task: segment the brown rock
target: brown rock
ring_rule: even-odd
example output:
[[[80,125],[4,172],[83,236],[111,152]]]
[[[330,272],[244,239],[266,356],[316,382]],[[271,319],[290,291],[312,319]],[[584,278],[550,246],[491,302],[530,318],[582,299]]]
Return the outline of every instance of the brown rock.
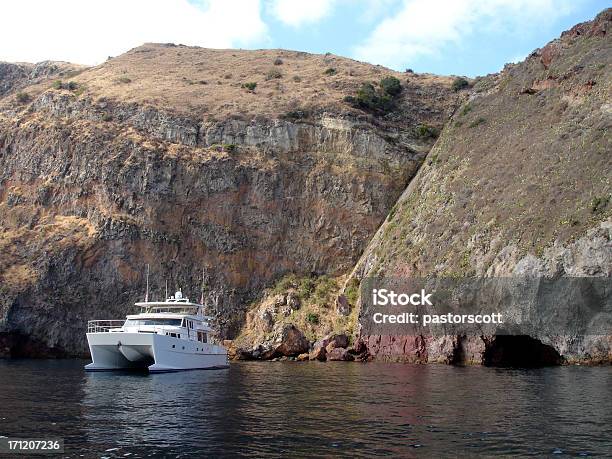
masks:
[[[296,310],[300,309],[301,305],[301,302],[298,296],[295,292],[290,292],[287,296],[286,304],[290,307],[291,310]]]
[[[350,354],[348,350],[344,348],[336,347],[327,353],[327,361],[350,361],[355,358]]]
[[[298,328],[291,324],[286,324],[282,329],[280,336],[281,340],[279,346],[276,348],[276,352],[286,356],[297,355],[308,351],[309,347],[309,343],[302,332]]]
[[[307,353],[303,353],[298,355],[296,360],[299,361],[305,361],[309,360],[309,354]]]
[[[286,324],[281,328],[279,325],[275,330],[271,339],[255,347],[252,353],[254,358],[265,360],[275,359],[284,356],[286,357],[293,356],[308,352],[309,347],[309,343],[302,332],[292,324]]]
[[[328,353],[335,348],[344,348],[348,347],[349,341],[348,337],[344,334],[333,334],[324,339],[323,341],[327,341],[327,344],[325,346]]]
[[[326,351],[325,347],[319,346],[320,347],[315,347],[309,354],[309,360],[312,360],[325,361],[326,357]]]
[[[351,309],[348,300],[344,294],[341,294],[337,296],[336,301],[336,311],[340,314],[345,316],[349,315]]]
[[[554,59],[559,54],[560,44],[556,41],[552,41],[540,50],[540,58],[541,62],[546,69],[548,69]]]

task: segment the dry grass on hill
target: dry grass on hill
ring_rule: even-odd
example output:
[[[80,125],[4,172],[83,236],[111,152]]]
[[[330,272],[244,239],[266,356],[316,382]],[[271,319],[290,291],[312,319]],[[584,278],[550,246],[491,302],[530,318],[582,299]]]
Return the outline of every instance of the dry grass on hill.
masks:
[[[286,50],[221,50],[158,44],[145,44],[78,75],[74,80],[85,87],[84,95],[107,97],[126,102],[133,102],[160,106],[178,113],[205,119],[221,119],[230,115],[278,115],[293,110],[315,106],[319,110],[352,110],[342,100],[346,95],[353,94],[363,82],[377,81],[386,76],[396,76],[404,85],[407,80],[418,85],[439,85],[449,88],[453,78],[423,74],[403,73],[332,55],[318,55]],[[252,91],[242,86],[248,83],[256,83],[256,88]]]

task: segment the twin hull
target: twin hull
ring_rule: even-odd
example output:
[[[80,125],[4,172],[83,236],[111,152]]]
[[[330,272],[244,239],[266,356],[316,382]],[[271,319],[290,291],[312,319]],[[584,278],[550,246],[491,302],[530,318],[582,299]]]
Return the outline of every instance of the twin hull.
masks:
[[[86,333],[93,362],[85,367],[87,371],[97,371],[139,368],[148,368],[149,372],[164,372],[197,369],[209,369],[228,368],[227,352],[224,347],[208,343],[181,339],[165,335],[161,335],[154,333],[104,332]]]

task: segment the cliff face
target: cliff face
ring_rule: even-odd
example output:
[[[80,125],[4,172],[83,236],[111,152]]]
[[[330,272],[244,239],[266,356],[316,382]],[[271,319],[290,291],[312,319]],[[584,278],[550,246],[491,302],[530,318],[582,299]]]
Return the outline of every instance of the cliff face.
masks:
[[[605,10],[593,21],[578,25],[541,49],[534,51],[523,63],[507,66],[502,73],[477,80],[469,97],[451,119],[417,175],[406,189],[365,251],[354,272],[359,279],[369,276],[392,277],[449,276],[612,276],[612,164],[610,130],[612,123],[611,91],[612,87],[612,10]],[[394,360],[486,363],[492,353],[504,351],[496,337],[461,338],[363,336],[372,355]],[[534,336],[567,361],[612,361],[612,342],[610,337]]]
[[[433,144],[435,128],[441,128],[458,101],[448,78],[398,73],[332,56],[316,56],[285,51],[218,51],[178,46],[148,44],[99,66],[66,76],[51,72],[31,82],[21,73],[9,82],[2,72],[3,91],[0,108],[0,348],[5,355],[81,354],[86,350],[84,333],[87,319],[123,317],[143,295],[145,264],[151,264],[152,297],[163,297],[164,283],[199,298],[203,268],[206,274],[206,301],[217,318],[222,335],[231,338],[243,322],[246,305],[284,272],[337,274],[349,271]],[[363,111],[342,100],[355,93],[364,81],[379,81],[388,75],[400,78],[402,90],[388,110]]]
[[[151,297],[163,297],[164,282],[198,298],[204,269],[207,301],[224,337],[237,339],[239,358],[269,358],[299,351],[304,359],[308,342],[325,336],[310,351],[313,359],[376,358],[420,362],[507,363],[518,354],[536,356],[536,362],[610,362],[611,337],[538,336],[515,338],[494,337],[358,336],[358,282],[366,277],[457,276],[612,276],[611,99],[611,9],[590,22],[578,25],[519,64],[507,66],[501,73],[477,79],[468,90],[451,91],[452,78],[400,73],[342,58],[279,50],[254,51],[210,50],[182,46],[147,44],[94,68],[65,68],[58,64],[0,64],[0,353],[7,355],[79,354],[85,352],[85,326],[87,319],[123,317],[143,294],[145,265],[151,264]],[[358,338],[347,353],[351,332]]]

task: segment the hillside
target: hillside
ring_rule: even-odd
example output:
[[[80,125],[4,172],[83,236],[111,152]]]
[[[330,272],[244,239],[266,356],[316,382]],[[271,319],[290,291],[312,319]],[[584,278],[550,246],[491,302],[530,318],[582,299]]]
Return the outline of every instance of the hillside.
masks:
[[[223,337],[234,337],[243,322],[247,305],[284,274],[340,275],[350,270],[435,141],[435,137],[463,96],[452,91],[450,78],[394,72],[342,58],[284,51],[211,50],[181,46],[147,44],[97,66],[68,74],[56,72],[34,80],[21,77],[12,79],[0,101],[0,347],[5,355],[47,355],[80,354],[86,351],[84,331],[87,319],[122,318],[143,295],[145,265],[151,264],[152,297],[162,297],[165,283],[199,299],[204,269],[207,304]],[[4,64],[6,68],[21,69],[23,65]],[[252,81],[257,87],[242,87]]]
[[[308,358],[321,359],[331,350],[328,343],[346,335],[353,341],[348,354],[337,353],[330,358],[345,360],[371,358],[397,361],[490,364],[505,364],[516,358],[532,364],[568,362],[610,362],[612,345],[610,336],[469,337],[465,336],[361,336],[360,293],[371,277],[391,286],[397,279],[419,277],[590,276],[612,276],[612,165],[610,131],[612,121],[611,96],[611,10],[604,11],[592,22],[579,24],[520,63],[507,65],[501,73],[475,79],[466,99],[450,119],[423,164],[369,244],[351,274],[325,279],[289,276],[280,281],[252,306],[242,331],[234,344],[236,358],[280,357],[276,349],[284,326],[296,324],[309,340],[318,340]]]
[[[610,136],[612,121],[612,35],[612,10],[605,10],[593,21],[577,25],[541,49],[536,50],[522,63],[509,65],[499,74],[479,79],[474,85],[471,95],[450,120],[419,172],[398,201],[364,253],[354,273],[359,279],[371,276],[387,277],[534,276],[612,276],[612,142]],[[487,350],[495,345],[495,339],[477,338],[462,341],[460,337],[446,340],[411,337],[374,337],[364,337],[372,354],[389,359],[420,361],[455,361],[458,357],[481,364]],[[559,337],[537,336],[543,343],[551,345],[567,361],[609,361],[612,356],[610,337]]]
[[[165,282],[194,298],[199,297],[204,272],[206,305],[236,358],[384,359],[397,361],[496,364],[507,362],[506,355],[533,356],[542,363],[595,363],[612,361],[612,336],[446,337],[360,335],[360,287],[367,278],[549,276],[612,276],[611,40],[612,10],[605,10],[592,21],[577,25],[518,64],[508,64],[501,72],[455,86],[455,78],[397,72],[336,56],[281,50],[215,50],[166,44],[146,44],[89,69],[58,63],[0,65],[0,286],[0,354],[10,356],[79,355],[85,353],[85,321],[123,317],[143,295],[145,266],[151,265],[152,298],[162,297]]]

